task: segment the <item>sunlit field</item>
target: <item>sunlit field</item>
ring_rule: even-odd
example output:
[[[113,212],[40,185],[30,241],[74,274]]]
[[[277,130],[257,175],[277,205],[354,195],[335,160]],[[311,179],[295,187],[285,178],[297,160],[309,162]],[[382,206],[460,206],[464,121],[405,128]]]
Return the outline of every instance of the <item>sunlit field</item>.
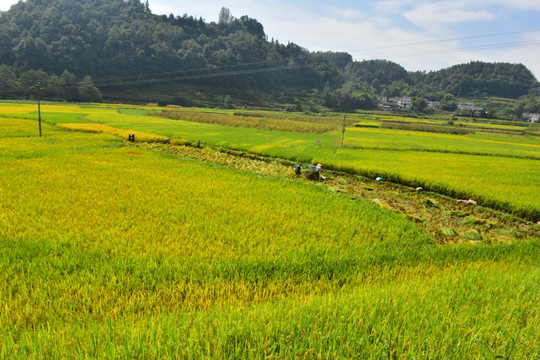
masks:
[[[204,145],[228,149],[236,149],[266,155],[307,162],[321,162],[328,168],[344,170],[372,177],[379,176],[415,187],[419,186],[456,197],[476,198],[482,204],[538,220],[540,216],[540,188],[538,181],[540,177],[540,141],[538,137],[483,133],[456,135],[392,129],[347,127],[344,138],[344,148],[341,147],[341,128],[325,133],[310,133],[306,129],[312,124],[319,127],[321,119],[307,121],[305,116],[281,115],[288,119],[283,126],[294,131],[294,124],[298,124],[298,132],[269,130],[264,127],[265,117],[255,117],[237,116],[242,122],[250,121],[256,125],[228,126],[234,119],[233,112],[206,111],[201,109],[187,110],[185,118],[191,121],[182,120],[182,110],[175,110],[179,114],[173,119],[150,116],[157,109],[120,105],[69,105],[53,104],[43,106],[43,121],[70,129],[105,132],[125,137],[131,133],[138,133],[137,138],[143,140],[170,138],[172,143],[196,143],[200,140]],[[1,104],[3,116],[20,118],[37,119],[35,106],[28,104]],[[338,117],[328,119],[331,124],[338,124]],[[275,114],[268,122],[277,123]],[[358,121],[360,115],[354,115],[353,122]],[[501,125],[500,130],[508,126]],[[194,116],[199,111],[198,119]],[[374,121],[371,116],[367,121]]]
[[[30,105],[0,104],[0,136],[0,358],[233,358],[256,359],[279,358],[425,358],[470,359],[499,358],[534,359],[540,357],[540,316],[538,307],[540,276],[540,239],[536,237],[493,242],[473,241],[439,244],[424,229],[404,216],[362,199],[331,191],[326,187],[294,178],[236,170],[223,165],[184,158],[129,144],[126,135],[135,131],[137,141],[196,141],[201,137],[205,146],[236,147],[289,158],[304,156],[353,170],[373,172],[390,164],[389,176],[409,177],[403,156],[390,163],[374,149],[335,148],[336,133],[315,135],[229,127],[145,116],[145,111],[101,105],[89,106],[55,105],[49,114],[47,103],[43,107],[43,137],[39,138],[34,110]],[[494,160],[502,165],[485,168],[473,181],[490,190],[481,195],[498,199],[495,184],[512,184],[514,204],[538,192],[538,169],[531,166],[528,181],[498,177],[505,167],[535,164],[534,138],[517,157],[477,156],[471,154],[417,152],[410,163],[431,161],[433,171],[443,171],[442,163],[456,156],[471,162]],[[481,151],[505,154],[489,137],[477,141],[490,144]],[[461,180],[443,172],[448,179],[435,184],[452,189]],[[348,131],[346,145],[362,137],[363,131]],[[411,138],[406,135],[401,146],[410,146]],[[427,183],[429,172],[417,175]],[[470,180],[459,188],[467,192]],[[493,181],[481,183],[488,176]]]
[[[0,247],[2,276],[0,321],[2,357],[27,358],[76,357],[111,358],[190,358],[375,357],[417,357],[480,358],[488,353],[534,359],[538,354],[538,240],[487,244],[438,245],[418,227],[403,217],[362,200],[356,200],[295,180],[259,176],[130,147],[115,135],[69,132],[45,124],[43,138],[2,136],[0,178]]]

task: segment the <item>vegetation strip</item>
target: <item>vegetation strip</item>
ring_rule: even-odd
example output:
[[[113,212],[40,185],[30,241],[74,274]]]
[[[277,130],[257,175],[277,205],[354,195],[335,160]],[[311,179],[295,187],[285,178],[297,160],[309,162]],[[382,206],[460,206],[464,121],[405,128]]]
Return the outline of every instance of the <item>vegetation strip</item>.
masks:
[[[275,131],[286,131],[306,133],[321,134],[334,130],[343,123],[343,120],[332,118],[328,118],[318,119],[317,117],[297,116],[280,116],[264,114],[259,116],[255,113],[214,114],[182,110],[165,110],[161,112],[151,112],[152,115],[169,119],[215,124],[227,126],[265,129]],[[354,122],[350,120],[345,123],[350,125]]]
[[[464,151],[449,150],[433,149],[411,148],[408,149],[404,148],[401,149],[382,147],[372,147],[364,146],[348,145],[344,145],[345,148],[363,150],[376,150],[385,151],[408,152],[427,152],[447,154],[467,155],[484,156],[488,156],[510,158],[523,159],[536,160],[540,160],[540,156],[526,155],[499,154],[474,152]]]

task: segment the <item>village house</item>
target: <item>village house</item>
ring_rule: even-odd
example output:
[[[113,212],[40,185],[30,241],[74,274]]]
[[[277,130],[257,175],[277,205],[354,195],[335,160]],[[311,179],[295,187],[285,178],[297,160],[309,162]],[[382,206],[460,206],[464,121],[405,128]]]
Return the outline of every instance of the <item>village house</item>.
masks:
[[[540,114],[538,113],[532,113],[526,112],[528,113],[523,113],[523,115],[524,121],[525,121],[533,123],[539,123],[540,121]]]
[[[412,99],[409,97],[403,96],[405,97],[400,98],[399,102],[398,100],[398,105],[400,110],[410,110],[412,107]]]
[[[467,110],[475,114],[483,112],[484,110],[483,108],[479,107],[472,103],[458,103],[457,105],[457,109],[460,110]]]
[[[441,103],[438,101],[428,101],[427,104],[427,108],[430,109],[438,109],[440,107]]]
[[[472,110],[476,108],[474,104],[472,103],[461,103],[461,102],[457,104],[457,109],[460,110]]]
[[[412,109],[412,99],[406,96],[402,97],[395,97],[389,98],[380,96],[378,99],[378,107],[389,111],[395,109],[406,111]]]

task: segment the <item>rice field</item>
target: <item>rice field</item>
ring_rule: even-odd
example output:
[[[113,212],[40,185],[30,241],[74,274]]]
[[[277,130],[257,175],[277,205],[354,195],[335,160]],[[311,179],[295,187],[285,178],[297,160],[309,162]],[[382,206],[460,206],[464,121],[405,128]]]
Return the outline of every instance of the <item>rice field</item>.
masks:
[[[540,188],[537,183],[540,178],[540,138],[532,136],[517,136],[513,133],[496,135],[479,133],[463,135],[442,134],[377,128],[346,128],[344,148],[341,148],[341,129],[325,133],[310,133],[306,128],[310,123],[306,117],[298,116],[293,120],[284,120],[286,129],[299,123],[298,132],[272,130],[264,128],[265,121],[274,124],[281,115],[273,115],[263,112],[258,118],[253,111],[239,114],[240,124],[247,119],[257,125],[224,126],[234,120],[234,111],[211,111],[200,109],[185,111],[186,119],[171,119],[149,116],[159,110],[152,107],[138,107],[127,105],[84,105],[46,104],[42,109],[45,122],[58,125],[68,129],[97,130],[127,138],[128,133],[138,133],[140,139],[157,141],[171,137],[171,143],[196,143],[200,140],[206,146],[228,149],[233,149],[305,162],[321,162],[328,168],[346,170],[374,178],[379,176],[413,186],[419,186],[458,198],[463,197],[475,198],[484,205],[520,215],[536,221],[540,219]],[[33,105],[4,103],[0,105],[2,115],[14,118],[37,119],[36,109]],[[365,115],[368,122],[392,119],[391,115]],[[319,127],[324,118],[320,117],[310,122]],[[339,117],[332,117],[327,121],[335,126]],[[352,115],[350,121],[357,122],[362,115]],[[411,121],[415,119],[395,117],[398,121]],[[421,122],[434,122],[434,120],[416,119]],[[204,114],[208,114],[209,120],[204,120]],[[191,121],[197,113],[198,120]],[[500,125],[500,131],[508,125]],[[174,110],[179,114],[183,111]]]
[[[42,139],[37,136],[36,121],[3,117],[0,121],[0,358],[21,359],[68,358],[232,358],[236,359],[303,358],[434,358],[463,359],[506,358],[533,359],[539,357],[540,316],[538,307],[540,239],[533,237],[494,243],[472,242],[438,245],[423,229],[399,214],[382,209],[373,203],[290,178],[259,175],[208,162],[195,161],[128,145],[108,125],[88,122],[84,130],[96,132],[73,132],[46,122]]]

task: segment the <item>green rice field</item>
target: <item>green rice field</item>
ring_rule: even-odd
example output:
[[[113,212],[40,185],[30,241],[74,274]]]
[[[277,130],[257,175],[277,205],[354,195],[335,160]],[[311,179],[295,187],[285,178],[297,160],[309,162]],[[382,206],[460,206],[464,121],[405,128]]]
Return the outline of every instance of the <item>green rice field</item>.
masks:
[[[124,137],[131,132],[145,133],[144,138],[170,138],[174,141],[195,143],[200,140],[208,146],[252,152],[258,154],[308,162],[319,162],[332,169],[349,171],[374,178],[378,176],[415,187],[420,186],[426,189],[444,193],[457,198],[473,198],[480,203],[540,221],[540,188],[537,181],[540,177],[540,138],[533,136],[521,136],[485,133],[475,133],[464,135],[441,134],[378,128],[347,128],[342,149],[340,130],[317,134],[301,132],[268,130],[263,128],[224,126],[219,124],[219,119],[200,122],[162,118],[149,115],[160,109],[129,106],[87,105],[64,105],[52,104],[43,107],[44,121],[69,128],[80,128],[80,124],[101,124],[123,130]],[[3,104],[4,116],[34,119],[38,118],[34,107],[24,104]],[[199,109],[200,113],[208,117],[224,116],[218,113]],[[287,130],[294,121],[294,116],[285,115],[289,120]],[[305,128],[307,122],[298,120],[302,132]],[[194,110],[188,110],[187,117],[192,119]],[[503,130],[508,125],[500,125]],[[90,125],[83,125],[87,130]]]
[[[436,359],[536,359],[540,357],[540,239],[536,232],[502,241],[467,241],[437,242],[420,224],[395,211],[383,209],[376,203],[297,178],[242,170],[220,163],[193,159],[128,143],[126,135],[135,131],[137,142],[172,140],[170,145],[202,142],[203,147],[277,157],[283,159],[322,162],[327,168],[420,184],[444,193],[467,194],[494,204],[507,204],[509,212],[522,212],[532,219],[540,209],[539,139],[474,133],[467,136],[400,132],[394,129],[346,128],[344,148],[340,148],[340,130],[317,133],[252,128],[161,118],[148,114],[161,109],[120,105],[42,104],[43,136],[39,138],[34,104],[0,103],[0,328],[0,358],[29,359],[72,358],[113,359],[280,359],[287,358]]]

